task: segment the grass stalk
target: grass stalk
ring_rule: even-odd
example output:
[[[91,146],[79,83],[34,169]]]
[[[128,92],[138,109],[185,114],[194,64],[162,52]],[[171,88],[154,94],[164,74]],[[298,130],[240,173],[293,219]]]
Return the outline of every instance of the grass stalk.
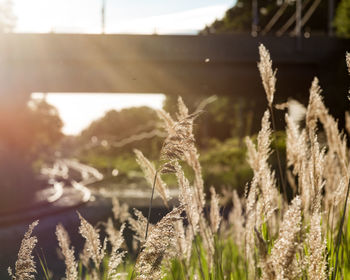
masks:
[[[272,105],[269,107],[271,115],[272,125],[274,133],[275,132],[273,137],[274,137],[275,148],[276,152],[278,166],[281,184],[282,186],[283,195],[285,200],[288,201],[286,187],[284,177],[282,170],[281,158],[280,157],[279,151],[277,147],[277,140],[276,135],[275,133],[277,132],[276,127],[274,112]]]
[[[336,245],[336,249],[335,247],[336,253],[336,257],[335,255],[336,260],[335,261],[335,265],[334,270],[332,274],[332,280],[335,280],[336,278],[337,271],[338,267],[338,263],[339,251],[341,240],[343,226],[345,219],[346,212],[348,199],[350,189],[350,185],[348,182],[346,197],[343,210],[342,216],[338,232],[337,236]]]
[[[40,265],[44,274],[44,276],[45,280],[50,280],[49,273],[49,271],[46,259],[43,251],[41,247],[41,253],[43,257],[42,259],[37,251],[36,253],[40,263]]]
[[[147,240],[149,227],[151,213],[153,200],[155,187],[156,182],[158,173],[158,170],[156,170],[155,174],[152,188],[152,192],[149,206],[147,222],[146,230],[145,235],[145,241]]]
[[[200,270],[202,277],[203,280],[205,280],[205,276],[201,260],[201,256],[200,251],[198,247],[197,238],[195,238],[194,241],[196,250],[198,257],[199,264]],[[193,229],[193,226],[192,227]]]

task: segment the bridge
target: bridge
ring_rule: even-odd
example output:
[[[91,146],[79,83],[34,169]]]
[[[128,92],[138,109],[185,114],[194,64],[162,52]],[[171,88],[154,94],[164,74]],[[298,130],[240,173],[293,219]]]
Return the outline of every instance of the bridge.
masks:
[[[3,100],[15,100],[26,97],[33,92],[60,92],[161,93],[181,95],[195,94],[200,95],[222,94],[229,95],[254,96],[262,92],[256,65],[258,58],[258,44],[263,43],[270,51],[274,64],[278,69],[278,78],[277,89],[285,96],[295,95],[296,93],[305,94],[314,75],[322,75],[326,69],[328,77],[337,74],[328,70],[333,60],[338,57],[344,57],[344,52],[350,49],[350,42],[323,36],[313,36],[302,41],[302,47],[299,51],[294,37],[252,37],[248,35],[205,35],[197,36],[119,35],[48,34],[2,34],[0,38],[0,95]]]

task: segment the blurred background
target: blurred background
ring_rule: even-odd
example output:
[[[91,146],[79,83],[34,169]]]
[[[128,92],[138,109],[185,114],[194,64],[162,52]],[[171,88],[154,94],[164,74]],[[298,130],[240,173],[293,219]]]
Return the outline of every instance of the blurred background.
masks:
[[[157,164],[162,143],[166,136],[155,110],[163,109],[175,116],[178,96],[182,96],[190,111],[194,111],[203,100],[210,99],[203,113],[196,121],[195,132],[201,156],[204,180],[207,188],[214,185],[219,192],[236,188],[240,194],[253,175],[245,159],[244,136],[256,134],[260,127],[260,120],[267,104],[257,68],[259,43],[263,43],[270,51],[277,73],[276,104],[288,101],[288,111],[301,115],[308,100],[308,90],[315,75],[319,77],[326,105],[344,128],[344,114],[349,105],[347,97],[349,83],[344,56],[350,49],[350,0],[195,0],[189,1],[129,0],[0,0],[0,259],[5,260],[0,270],[4,271],[15,257],[25,225],[35,218],[43,219],[42,235],[48,236],[46,245],[51,246],[54,239],[53,228],[57,222],[71,224],[72,233],[77,225],[76,208],[94,222],[110,215],[111,197],[117,197],[132,207],[147,208],[151,190],[136,162],[133,150],[138,149]],[[275,147],[281,151],[282,159],[285,144],[283,132],[276,132]],[[276,111],[277,128],[284,128],[284,111]],[[170,176],[165,178],[176,198],[176,180]],[[277,160],[272,156],[272,166]],[[161,204],[154,204],[162,211]]]

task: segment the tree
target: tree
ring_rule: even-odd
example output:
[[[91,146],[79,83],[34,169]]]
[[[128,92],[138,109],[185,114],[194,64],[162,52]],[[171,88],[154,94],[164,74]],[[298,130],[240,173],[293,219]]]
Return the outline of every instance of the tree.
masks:
[[[159,121],[156,112],[151,108],[143,106],[144,107],[138,107],[126,108],[120,111],[112,110],[108,112],[101,118],[91,123],[89,127],[83,131],[78,138],[79,146],[80,148],[91,143],[92,138],[101,143],[107,143],[112,145],[108,150],[108,154],[119,155],[122,153],[131,153],[134,148],[142,149],[145,148],[147,155],[153,153],[153,149],[149,149],[150,145],[150,141],[160,149],[160,140],[154,141],[155,138],[142,140],[137,138],[137,141],[132,141],[134,135],[141,135],[146,132],[150,132],[157,128],[157,124]],[[113,144],[125,142],[121,147],[113,148]],[[102,153],[107,149],[98,149],[97,153]],[[130,142],[126,140],[130,138]]]
[[[50,152],[60,140],[63,135],[61,131],[63,124],[56,108],[49,104],[44,100],[32,100],[29,102],[29,106],[23,108],[19,104],[19,108],[13,107],[6,108],[2,107],[1,108],[0,130],[2,134],[0,137],[0,145],[6,149],[16,152],[24,160],[30,162],[34,161],[43,156],[48,156]]]
[[[34,197],[37,189],[48,183],[39,179],[33,168],[34,163],[44,159],[53,154],[54,148],[59,142],[63,135],[61,129],[63,124],[59,117],[57,110],[44,100],[32,100],[27,107],[20,105],[8,107],[4,106],[0,107],[0,176],[0,187],[1,191],[0,202],[0,213],[3,211],[8,211],[19,208],[23,208],[32,203]]]
[[[0,33],[4,33],[11,32],[14,30],[16,23],[16,18],[13,12],[13,4],[12,0],[5,0],[2,2],[0,2]]]
[[[63,136],[62,129],[63,123],[56,108],[53,106],[47,103],[45,99],[40,99],[38,100],[31,100],[29,104],[29,116],[28,131],[32,137],[31,137],[29,154],[32,158],[47,157],[52,157],[53,151],[57,146]]]
[[[201,33],[216,33],[239,32],[251,32],[252,14],[252,0],[237,0],[236,5],[227,10],[223,18],[216,20],[210,25],[205,28]],[[264,29],[275,14],[282,9],[283,12],[269,32],[274,33],[280,29],[293,15],[295,11],[295,5],[296,1],[281,0],[277,1],[273,0],[258,0],[258,12],[259,18],[258,31],[263,31]],[[325,32],[327,29],[327,21],[328,17],[327,10],[327,1],[321,1],[309,20],[304,25],[303,30],[310,32],[311,31],[321,31]],[[306,11],[311,8],[313,4],[317,4],[316,0],[305,0],[303,6],[303,14],[306,14]],[[295,21],[287,30],[287,34],[295,28]]]
[[[338,6],[337,9],[334,24],[336,28],[337,34],[339,37],[350,38],[350,0],[342,0]]]

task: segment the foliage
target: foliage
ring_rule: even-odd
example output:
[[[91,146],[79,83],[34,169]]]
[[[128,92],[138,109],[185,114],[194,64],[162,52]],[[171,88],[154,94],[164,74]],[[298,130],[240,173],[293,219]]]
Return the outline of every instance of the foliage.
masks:
[[[33,161],[39,158],[48,156],[52,154],[53,150],[58,144],[63,135],[61,131],[63,124],[56,109],[44,100],[31,100],[28,107],[12,108],[12,107],[2,111],[2,118],[0,122],[0,129],[7,132],[6,134],[2,134],[0,140],[0,145],[9,150],[17,152],[25,160]]]
[[[206,192],[209,192],[209,187],[215,185],[218,190],[223,189],[235,189],[242,194],[246,185],[252,178],[252,172],[246,160],[246,148],[242,139],[236,137],[229,138],[224,141],[220,141],[216,139],[212,139],[207,145],[207,147],[200,150],[200,162],[202,166]],[[95,151],[97,150],[89,150],[78,158],[83,162],[96,168],[105,175],[105,179],[101,182],[93,185],[98,186],[102,185],[108,187],[115,186],[116,182],[120,185],[125,185],[135,183],[142,184],[142,174],[133,154],[129,153],[125,153],[115,156],[107,154],[102,154]],[[281,131],[276,134],[277,142],[274,142],[275,148],[279,150],[282,155],[282,161],[285,162],[285,134]],[[176,182],[172,176],[165,176],[165,180],[169,186],[175,186]],[[193,175],[190,169],[184,164],[183,166],[185,173],[188,177],[193,179]],[[274,168],[277,168],[277,160],[275,154],[271,158],[271,163]],[[113,170],[118,170],[117,178],[112,176]],[[255,135],[252,139],[256,139]]]
[[[241,141],[237,138],[231,138],[223,142],[213,140],[211,148],[201,153],[201,164],[203,168],[203,175],[206,186],[208,188],[213,185],[217,185],[217,188],[226,187],[234,188],[238,189],[239,193],[243,193],[244,187],[252,177],[252,172],[246,160],[246,150]]]
[[[243,192],[246,185],[252,178],[253,173],[246,159],[246,155],[247,151],[242,139],[238,138],[230,138],[224,141],[212,140],[209,147],[201,152],[201,156],[200,161],[203,168],[203,176],[207,190],[210,186],[215,185],[219,190],[223,187],[230,189],[236,189],[241,195]],[[282,154],[282,164],[285,163],[285,134],[283,131],[279,131],[274,134],[272,146]],[[277,159],[275,153],[271,157],[270,162],[274,169],[277,169]],[[256,135],[251,137],[256,140]]]
[[[233,7],[227,10],[223,18],[215,20],[212,24],[206,27],[201,33],[216,33],[239,32],[250,32],[252,23],[252,1],[244,0],[239,0]],[[310,19],[304,26],[304,30],[309,31],[327,31],[327,2],[322,1]],[[274,15],[281,7],[285,1],[274,1],[264,0],[262,1],[258,1],[259,8],[259,31],[261,31],[268,23]],[[282,15],[271,30],[272,34],[275,32],[285,24],[295,11],[295,5],[296,1],[289,1],[287,6]],[[295,25],[293,24],[289,31],[292,31]],[[309,9],[311,3],[305,5]]]
[[[106,141],[102,144],[109,147],[108,153],[116,155],[121,153],[121,147],[123,153],[130,152],[135,148],[145,147],[145,146],[149,147],[149,143],[148,139],[142,139],[138,141],[125,144],[118,148],[108,144],[117,143],[126,139],[131,138],[135,135],[139,135],[143,133],[152,131],[158,128],[158,119],[154,110],[145,106],[143,107],[138,107],[126,108],[119,111],[112,110],[108,112],[101,118],[91,123],[89,127],[82,131],[78,139],[79,145],[86,145],[94,141],[100,142],[104,140]],[[159,149],[158,145],[157,149]]]
[[[337,8],[334,23],[335,26],[337,31],[337,34],[339,37],[350,38],[350,1],[348,0],[341,0]]]
[[[27,133],[31,135],[29,151],[32,157],[37,158],[43,157],[41,158],[49,157],[60,142],[63,136],[61,130],[63,126],[63,123],[59,116],[57,109],[53,106],[49,104],[44,100],[31,100],[29,104],[30,109],[28,114]]]

